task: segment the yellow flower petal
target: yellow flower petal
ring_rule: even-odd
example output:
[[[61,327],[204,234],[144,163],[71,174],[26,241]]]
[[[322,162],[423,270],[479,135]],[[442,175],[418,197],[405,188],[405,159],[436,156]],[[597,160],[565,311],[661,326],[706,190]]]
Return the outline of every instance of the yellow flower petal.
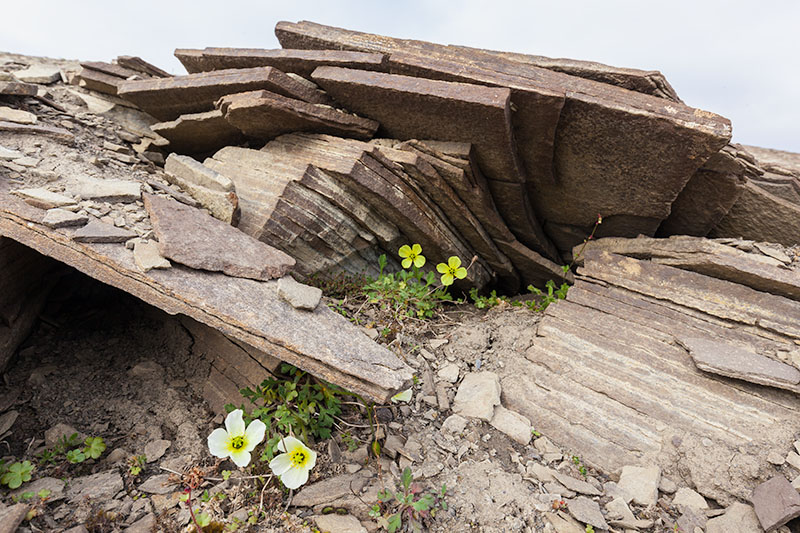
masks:
[[[446,274],[449,270],[448,266],[444,263],[439,263],[436,268],[439,273]]]
[[[456,270],[455,275],[456,278],[461,279],[465,278],[467,275],[467,271],[465,268],[461,267]]]
[[[398,254],[399,256],[404,258],[407,257],[411,254],[412,250],[408,245],[404,245],[399,249]]]
[[[451,256],[448,260],[448,266],[452,268],[453,269],[458,269],[461,265],[461,261],[459,257],[455,256]]]
[[[407,269],[411,267],[412,261],[410,258],[404,258],[401,263],[403,268]]]
[[[423,252],[422,251],[421,245],[415,243],[411,248],[413,253],[417,255],[419,255]]]
[[[453,275],[449,273],[446,273],[442,275],[441,281],[444,286],[448,286],[452,284],[454,279]]]
[[[414,265],[415,267],[420,268],[426,263],[426,259],[425,257],[421,255],[417,255],[415,259],[414,260]]]

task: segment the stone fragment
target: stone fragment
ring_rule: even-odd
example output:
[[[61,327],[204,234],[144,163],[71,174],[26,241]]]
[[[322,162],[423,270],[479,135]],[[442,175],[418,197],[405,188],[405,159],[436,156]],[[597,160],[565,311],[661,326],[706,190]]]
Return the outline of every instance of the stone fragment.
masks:
[[[4,435],[7,431],[11,429],[14,423],[19,416],[19,412],[15,410],[11,410],[13,411],[8,411],[0,415],[0,436]]]
[[[673,498],[672,505],[678,507],[678,509],[682,510],[687,507],[697,510],[704,510],[710,508],[704,497],[695,491],[686,487],[682,487],[678,489]]]
[[[554,471],[554,476],[556,480],[570,490],[577,493],[593,496],[599,496],[602,492],[589,483],[572,477],[557,471]]]
[[[18,159],[24,157],[24,154],[18,151],[9,149],[2,146],[0,146],[0,160],[13,160]]]
[[[489,422],[494,414],[494,407],[500,404],[500,397],[501,389],[498,375],[492,372],[485,371],[469,373],[464,377],[459,387],[454,400],[453,409],[454,413],[469,417],[477,418]]]
[[[63,423],[59,423],[45,431],[45,446],[49,448],[54,446],[64,437],[68,438],[74,434],[78,435],[79,441],[82,437],[75,428]]]
[[[0,131],[21,134],[26,134],[36,136],[46,136],[67,144],[71,144],[75,142],[75,137],[72,133],[65,129],[50,126],[33,124],[34,125],[16,123],[7,121],[0,121]]]
[[[325,531],[329,533],[367,533],[367,529],[363,527],[359,520],[354,515],[348,515],[329,514],[327,515],[315,515],[310,517],[321,531]]]
[[[779,474],[769,480],[760,484],[754,489],[750,500],[753,505],[756,516],[766,533],[770,533],[800,515],[800,494],[783,475]]]
[[[443,366],[438,370],[437,375],[439,379],[448,383],[455,383],[458,381],[459,375],[460,370],[458,365],[454,363],[448,363]]]
[[[169,140],[169,149],[180,154],[204,154],[211,153],[226,146],[241,144],[246,139],[241,131],[226,120],[222,111],[217,108],[207,112],[184,114],[172,121],[155,123],[151,127],[152,131]]]
[[[494,414],[491,419],[490,424],[499,431],[506,434],[513,440],[523,445],[529,444],[532,436],[530,421],[521,415],[513,411],[507,409],[501,405],[497,405],[494,410]]]
[[[448,393],[448,387],[441,383],[437,383],[435,387],[435,393],[437,402],[437,406],[440,411],[446,411],[450,409],[450,405]]]
[[[675,493],[678,489],[677,483],[666,477],[662,476],[659,483],[658,487],[659,491],[667,494],[671,494]]]
[[[640,505],[647,506],[651,506],[657,504],[658,494],[658,487],[661,474],[661,470],[658,466],[640,467],[629,465],[623,467],[618,486],[619,489],[625,496],[626,503],[632,501]]]
[[[286,274],[295,264],[294,259],[284,253],[245,234],[225,223],[207,215],[198,210],[164,197],[146,194],[143,199],[159,243],[159,250],[162,256],[192,268],[213,271],[221,271],[230,276],[266,280],[280,277]]]
[[[687,349],[698,368],[704,371],[763,385],[791,390],[800,391],[800,370],[792,366],[731,344],[710,339],[695,337],[679,338],[680,343]]]
[[[577,520],[582,523],[591,525],[595,528],[605,530],[609,528],[601,511],[598,503],[584,496],[580,496],[567,502],[569,513]]]
[[[544,513],[543,516],[544,520],[554,529],[555,533],[585,533],[586,529],[571,517],[561,512],[556,513]]]
[[[174,120],[181,115],[214,110],[214,104],[220,97],[231,94],[263,89],[285,96],[313,103],[329,104],[330,100],[319,92],[289,77],[279,70],[269,67],[258,67],[246,69],[231,69],[172,77],[120,82],[118,95],[132,102],[149,114],[162,121]]]
[[[34,84],[22,83],[14,81],[0,81],[0,95],[29,96],[35,96],[38,92],[38,87]]]
[[[800,206],[769,193],[751,181],[747,181],[740,197],[727,214],[714,228],[709,234],[710,237],[736,237],[758,241],[778,243],[788,247],[800,243]]]
[[[158,474],[150,477],[143,483],[137,487],[140,491],[152,494],[157,494],[162,495],[171,493],[177,491],[180,487],[174,483],[169,481],[170,474],[164,473],[166,474]]]
[[[97,501],[105,501],[113,499],[116,494],[124,488],[124,484],[121,475],[115,470],[109,470],[109,471],[97,473],[90,476],[76,478],[72,480],[67,491],[67,497],[72,504],[76,505],[87,499]]]
[[[172,75],[160,68],[148,62],[137,56],[131,56],[123,55],[116,58],[116,63],[120,66],[144,74],[155,77],[171,77]]]
[[[171,183],[180,187],[207,209],[217,219],[232,225],[238,224],[240,215],[239,208],[239,200],[232,181],[225,176],[187,156],[170,154],[166,161],[165,167],[167,180]]]
[[[171,268],[171,263],[160,254],[158,247],[158,243],[154,241],[137,241],[134,245],[133,252],[134,256],[134,260],[138,268],[144,272],[148,272],[152,269],[162,269]]]
[[[36,84],[49,84],[61,80],[60,67],[53,65],[33,65],[26,69],[15,71],[14,76],[22,82]]]
[[[706,533],[750,533],[757,532],[761,530],[758,519],[752,507],[748,505],[738,502],[734,502],[725,512],[723,515],[709,520],[706,525]]]
[[[87,216],[72,212],[65,209],[53,208],[54,209],[49,209],[42,220],[42,224],[52,228],[57,228],[77,226],[81,226],[87,223],[89,220]]]
[[[20,124],[35,124],[38,120],[35,114],[25,111],[4,106],[0,106],[0,120],[5,121],[14,122]]]
[[[320,66],[336,66],[369,70],[381,70],[385,55],[344,50],[245,49],[241,48],[205,48],[204,50],[188,49],[177,49],[174,54],[190,73],[236,68],[246,68],[270,66],[287,73],[296,73],[305,78],[309,78],[314,69]]]
[[[446,418],[443,423],[441,429],[442,432],[457,435],[461,433],[465,430],[469,420],[459,415],[455,414]]]
[[[681,514],[676,523],[680,531],[698,531],[696,530],[704,531],[708,521],[707,515],[701,511],[696,510],[690,507],[686,507]]]
[[[98,63],[87,63],[83,64],[82,68],[75,77],[75,79],[80,87],[93,91],[110,95],[117,95],[120,83],[126,78],[108,72],[109,69],[104,69],[105,71],[93,68],[91,65],[99,66],[106,65],[113,67],[115,65]]]
[[[71,191],[78,195],[84,200],[92,200],[110,202],[130,203],[141,199],[141,184],[137,181],[133,181],[85,178],[78,179]]]
[[[283,276],[278,281],[277,288],[279,296],[295,308],[309,311],[313,311],[318,306],[322,296],[322,289],[299,283],[290,276]]]
[[[332,477],[313,483],[302,488],[295,496],[292,501],[292,505],[298,507],[310,507],[331,502],[351,494],[351,486],[361,477],[357,472],[356,474],[342,475]]]
[[[219,105],[225,116],[225,120],[248,137],[261,140],[269,140],[286,133],[303,132],[326,134],[365,140],[372,139],[379,126],[378,122],[326,106],[322,106],[283,96],[267,91],[253,91],[226,96],[220,99]]]
[[[157,526],[157,522],[155,514],[150,512],[125,529],[125,533],[150,533],[155,530]]]
[[[17,503],[0,509],[0,533],[15,533],[18,529],[19,526],[25,518],[29,510],[30,506],[24,503]]]
[[[92,243],[123,243],[133,238],[137,237],[137,234],[122,228],[116,227],[110,224],[107,224],[96,219],[91,219],[87,224],[79,229],[72,235],[72,239],[77,242]]]
[[[26,203],[41,209],[48,209],[67,206],[76,204],[75,200],[70,197],[59,194],[40,188],[34,189],[20,189],[11,192],[24,199]]]
[[[145,446],[144,451],[148,464],[154,462],[160,459],[171,445],[171,441],[162,439],[158,440],[152,441]]]

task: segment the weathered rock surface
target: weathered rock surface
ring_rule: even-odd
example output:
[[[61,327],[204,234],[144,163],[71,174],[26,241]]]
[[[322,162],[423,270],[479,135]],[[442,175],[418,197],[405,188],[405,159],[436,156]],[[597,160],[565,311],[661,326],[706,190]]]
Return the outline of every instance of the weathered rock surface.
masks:
[[[474,372],[466,375],[460,384],[454,400],[453,411],[463,416],[477,418],[490,422],[494,414],[495,406],[500,404],[500,396],[501,388],[498,376],[492,372]]]
[[[32,96],[38,94],[38,88],[35,84],[23,83],[11,81],[0,81],[0,95],[28,96]]]
[[[81,226],[87,223],[89,219],[86,215],[83,215],[59,208],[55,208],[50,210],[49,208],[42,220],[43,224],[55,229],[55,228],[75,226]]]
[[[171,183],[178,186],[185,191],[201,205],[207,209],[213,217],[234,226],[238,224],[240,215],[239,206],[239,200],[232,181],[228,178],[205,166],[190,157],[170,153],[165,163],[166,179]]]
[[[661,475],[661,470],[658,466],[642,467],[627,465],[622,468],[620,479],[617,485],[619,491],[624,495],[624,499],[628,502],[632,501],[640,505],[647,506],[652,506],[657,503],[658,495],[658,487]]]
[[[137,234],[126,229],[107,224],[96,219],[91,219],[88,223],[79,229],[72,235],[72,239],[76,242],[89,243],[123,243],[133,238],[137,237]]]
[[[724,515],[712,519],[707,522],[706,529],[706,533],[748,533],[757,532],[761,529],[756,515],[751,506],[738,502],[734,502],[726,511]]]
[[[216,109],[199,113],[184,114],[172,121],[153,124],[151,128],[154,132],[169,140],[169,150],[179,154],[208,154],[229,145],[238,145],[244,141],[244,136],[240,130],[226,121],[222,111]]]
[[[85,500],[103,501],[113,499],[116,494],[124,488],[123,480],[119,473],[115,470],[110,470],[89,476],[76,478],[70,485],[67,491],[67,497],[72,504],[77,504]]]
[[[19,189],[12,192],[14,194],[24,199],[28,204],[41,209],[48,209],[62,207],[75,204],[77,202],[72,198],[67,196],[52,192],[46,189],[37,188],[35,189]]]
[[[327,515],[315,515],[311,517],[314,522],[321,531],[326,531],[330,533],[367,533],[367,529],[363,527],[359,520],[355,516],[349,515],[342,515],[331,514]]]
[[[270,67],[260,67],[248,69],[232,69],[165,78],[155,78],[147,80],[125,81],[120,84],[119,95],[161,121],[176,120],[180,115],[210,111],[214,109],[214,102],[224,95],[263,89],[285,96],[313,103],[328,104],[329,100],[317,91],[295,80],[278,70]]]
[[[158,240],[159,251],[163,257],[198,270],[219,271],[231,276],[262,280],[274,279],[284,275],[295,265],[295,260],[284,253],[252,238],[223,222],[215,219],[196,209],[167,198],[153,195],[144,195],[144,202]]]
[[[285,133],[304,132],[319,133],[366,140],[373,137],[379,125],[376,121],[359,117],[342,111],[292,98],[288,98],[268,91],[253,91],[234,94],[222,98],[219,103],[227,122],[238,129],[247,137],[263,140],[270,140]]]
[[[313,287],[299,283],[290,276],[284,276],[278,280],[277,290],[280,297],[291,305],[297,309],[302,309],[312,311],[318,306],[322,296],[322,290],[316,287]]]
[[[16,71],[14,72],[14,76],[20,81],[24,83],[41,84],[49,84],[61,79],[60,68],[54,65],[37,64],[39,65],[33,65],[25,69]]]
[[[495,407],[490,423],[496,429],[504,433],[520,444],[525,445],[530,443],[532,436],[530,421],[521,415],[513,411],[508,410],[501,405]]]
[[[783,475],[779,474],[756,487],[750,499],[757,517],[766,533],[770,533],[786,523],[800,515],[800,495]]]
[[[710,508],[707,501],[699,494],[693,490],[685,487],[681,487],[677,491],[674,496],[672,503],[673,506],[677,506],[680,510],[686,507],[696,510],[702,510]]]
[[[176,49],[174,54],[181,62],[189,73],[204,72],[224,69],[262,67],[273,67],[287,73],[295,73],[308,79],[315,68],[319,66],[335,66],[368,70],[381,70],[383,66],[384,54],[378,54],[340,50],[309,50],[275,49],[217,48],[209,47],[202,50],[192,49]]]
[[[30,508],[29,504],[23,503],[17,503],[0,509],[0,533],[13,533],[17,531],[18,527],[26,516]]]
[[[131,181],[102,179],[80,178],[70,191],[79,196],[84,200],[96,200],[101,201],[129,203],[141,199],[141,185],[135,181]]]
[[[581,496],[568,501],[568,511],[575,519],[582,523],[591,525],[596,528],[605,530],[609,527],[604,518],[598,503],[584,496]]]
[[[5,106],[0,106],[0,121],[8,121],[23,124],[34,124],[37,122],[37,118],[35,114],[25,111],[12,108]]]
[[[140,240],[134,243],[133,253],[135,263],[144,273],[155,268],[160,269],[171,268],[171,263],[160,254],[157,242],[151,241],[145,242]]]

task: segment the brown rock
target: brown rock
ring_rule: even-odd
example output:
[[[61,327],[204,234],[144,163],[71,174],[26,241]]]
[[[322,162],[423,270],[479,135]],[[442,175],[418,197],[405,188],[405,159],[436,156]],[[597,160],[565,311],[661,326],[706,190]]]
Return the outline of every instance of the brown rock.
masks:
[[[0,509],[0,533],[12,533],[16,532],[18,527],[26,516],[30,507],[28,504],[22,503],[19,503]]]
[[[204,207],[217,219],[234,226],[238,224],[240,215],[239,200],[234,188],[233,183],[230,179],[203,165],[190,157],[174,154],[170,154],[166,161],[165,167],[167,180],[171,183],[180,187],[187,192]]]
[[[145,242],[138,240],[134,245],[133,253],[135,263],[143,272],[147,272],[155,268],[160,269],[171,268],[170,262],[160,255],[157,242],[149,241]]]
[[[0,81],[0,95],[27,96],[35,96],[38,92],[38,87],[34,84],[22,83],[18,82]]]
[[[19,196],[32,206],[42,209],[49,209],[62,207],[76,204],[73,198],[41,188],[35,188],[33,189],[19,189],[11,192],[13,194]]]
[[[83,67],[76,77],[79,86],[90,90],[105,94],[114,95],[118,94],[120,83],[126,79],[116,75],[86,67]]]
[[[713,237],[736,237],[766,242],[772,242],[790,246],[800,243],[800,206],[768,193],[751,181],[747,181],[741,196],[727,214],[714,228],[709,235]]]
[[[754,490],[750,500],[754,507],[755,512],[761,525],[767,533],[774,531],[781,526],[800,515],[800,496],[797,491],[783,475],[779,474],[771,479],[757,486]]]
[[[74,135],[65,129],[50,126],[40,125],[33,125],[17,124],[12,122],[0,121],[0,131],[4,131],[12,133],[35,135],[43,135],[68,144],[72,144],[75,139]]]
[[[320,66],[335,66],[368,70],[382,70],[384,55],[378,54],[338,50],[247,49],[239,48],[205,48],[204,50],[176,49],[174,54],[190,73],[227,69],[271,66],[285,72],[296,73],[305,78],[309,78],[314,69]]]
[[[172,77],[169,73],[148,62],[137,56],[123,56],[125,55],[116,57],[116,63],[122,67],[155,77]]]
[[[158,78],[134,81],[125,81],[120,84],[119,95],[135,104],[144,111],[163,121],[173,120],[184,114],[204,112],[213,110],[215,101],[221,97],[230,94],[262,89],[266,89],[281,95],[310,102],[328,104],[329,100],[318,92],[295,80],[278,70],[270,67],[259,67],[248,69],[232,69],[165,78]]]
[[[172,121],[153,124],[151,128],[154,132],[169,140],[169,149],[180,154],[205,154],[213,152],[225,146],[241,144],[245,139],[241,131],[226,121],[222,111],[216,110],[199,113],[185,114]]]
[[[137,234],[123,228],[104,223],[96,219],[91,219],[87,224],[79,229],[72,235],[72,239],[77,242],[90,243],[123,243],[133,238],[137,237]]]
[[[221,99],[219,105],[225,116],[225,120],[247,136],[261,140],[269,140],[286,133],[299,132],[320,133],[367,140],[373,137],[379,125],[376,121],[363,118],[325,106],[316,105],[291,98],[287,98],[268,91],[254,91],[226,96]]]
[[[120,78],[120,81],[140,74],[138,71],[127,68],[121,65],[103,62],[81,62],[80,64],[83,69],[88,69],[108,75]]]
[[[201,211],[164,197],[145,195],[144,201],[159,243],[159,250],[162,256],[192,268],[211,271],[221,271],[230,276],[267,280],[283,276],[295,265],[294,259],[280,251],[250,237],[229,225],[205,214]]]

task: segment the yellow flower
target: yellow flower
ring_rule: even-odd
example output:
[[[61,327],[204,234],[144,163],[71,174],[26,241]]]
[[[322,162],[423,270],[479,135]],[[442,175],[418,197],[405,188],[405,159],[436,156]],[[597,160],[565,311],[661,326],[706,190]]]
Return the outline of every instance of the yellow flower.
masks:
[[[307,482],[310,470],[315,466],[317,454],[294,437],[288,436],[279,441],[278,448],[280,451],[285,452],[275,457],[270,461],[269,466],[274,474],[278,476],[286,487],[290,489],[295,489]]]
[[[235,464],[241,468],[246,467],[252,458],[250,452],[264,439],[266,426],[261,420],[253,420],[246,428],[243,419],[243,413],[242,409],[236,409],[227,415],[225,422],[226,429],[218,428],[211,433],[207,440],[211,454],[220,458],[230,457]]]
[[[426,258],[421,255],[422,249],[420,244],[415,244],[412,246],[404,245],[400,248],[398,253],[403,259],[401,265],[406,269],[410,268],[412,264],[417,268],[421,268],[426,262]]]
[[[463,267],[461,267],[461,260],[456,256],[451,256],[448,260],[448,264],[442,263],[437,264],[437,271],[442,274],[441,281],[444,286],[448,286],[452,284],[455,278],[462,279],[466,277],[468,271]]]

